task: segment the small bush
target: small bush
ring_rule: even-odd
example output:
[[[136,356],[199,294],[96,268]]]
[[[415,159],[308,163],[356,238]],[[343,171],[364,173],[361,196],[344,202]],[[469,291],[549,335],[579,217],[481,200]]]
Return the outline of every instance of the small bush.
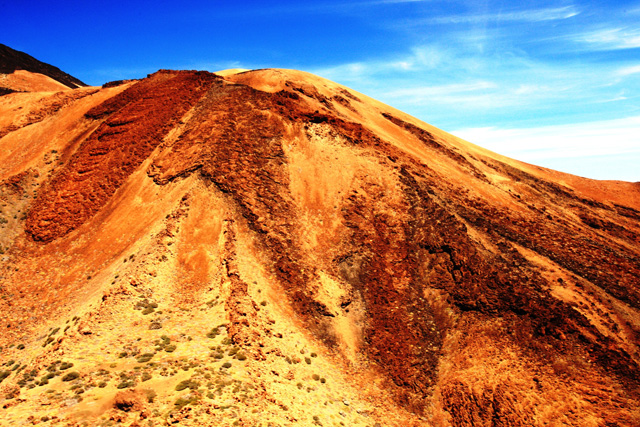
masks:
[[[177,399],[174,403],[176,409],[181,409],[185,406],[189,405],[190,404],[196,404],[198,401],[197,396],[196,396],[192,394],[186,398],[181,397]]]
[[[151,389],[148,389],[144,390],[147,400],[148,403],[153,403],[155,398],[157,397],[157,393],[153,390]]]
[[[200,385],[200,383],[192,379],[188,379],[190,380],[186,380],[182,381],[176,385],[175,390],[177,391],[181,391],[186,389],[187,388],[193,390],[197,389]]]
[[[76,379],[80,377],[80,375],[79,373],[74,371],[75,372],[70,372],[65,375],[60,379],[63,381],[68,382]]]
[[[66,370],[74,366],[74,364],[70,362],[62,362],[59,368],[61,370]]]
[[[119,389],[122,389],[132,387],[136,384],[135,383],[133,380],[129,379],[125,380],[124,380],[117,385],[118,390]]]
[[[144,363],[149,362],[154,355],[154,353],[145,353],[143,354],[137,358],[137,362],[140,363]]]
[[[229,362],[225,362],[222,366],[224,368],[229,368],[233,365]]]
[[[175,351],[176,349],[176,345],[172,344],[165,346],[164,351],[171,353]]]
[[[305,362],[310,365],[311,363],[311,359],[307,357],[305,357]]]

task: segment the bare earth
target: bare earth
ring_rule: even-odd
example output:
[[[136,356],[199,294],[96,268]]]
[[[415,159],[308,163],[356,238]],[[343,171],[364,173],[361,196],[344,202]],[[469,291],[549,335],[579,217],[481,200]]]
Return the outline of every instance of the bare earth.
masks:
[[[457,138],[355,91],[302,71],[268,69],[207,72],[161,70],[140,81],[65,90],[26,71],[11,77],[29,91],[0,97],[0,425],[116,426],[178,425],[193,426],[629,426],[640,425],[640,183],[588,180],[512,160]]]

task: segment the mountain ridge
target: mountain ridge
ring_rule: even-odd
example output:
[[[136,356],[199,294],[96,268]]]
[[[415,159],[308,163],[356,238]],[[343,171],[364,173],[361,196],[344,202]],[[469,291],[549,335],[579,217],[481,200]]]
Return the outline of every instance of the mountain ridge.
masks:
[[[5,45],[0,43],[0,74],[5,74],[9,75],[21,71],[40,74],[48,77],[71,89],[88,86],[78,79],[64,72],[58,68],[49,64],[42,62],[23,52],[15,50]],[[11,93],[12,88],[0,88],[6,93]]]

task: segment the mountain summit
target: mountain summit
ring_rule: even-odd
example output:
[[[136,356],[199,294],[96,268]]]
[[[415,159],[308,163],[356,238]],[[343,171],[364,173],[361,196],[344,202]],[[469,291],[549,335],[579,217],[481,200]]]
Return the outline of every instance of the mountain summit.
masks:
[[[16,93],[0,98],[0,244],[4,253],[0,267],[0,390],[1,424],[14,425],[24,421],[70,425],[225,425],[423,426],[640,425],[640,183],[594,181],[515,161],[469,143],[345,87],[301,71],[269,69],[216,73],[162,70],[141,80],[39,95]]]

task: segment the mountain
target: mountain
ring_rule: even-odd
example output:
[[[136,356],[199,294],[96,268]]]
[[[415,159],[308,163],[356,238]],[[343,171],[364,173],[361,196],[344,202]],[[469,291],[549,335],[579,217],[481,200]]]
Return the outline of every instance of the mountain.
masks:
[[[23,52],[17,51],[3,44],[0,44],[0,96],[10,93],[16,92],[47,91],[56,91],[87,86],[83,82],[53,66],[42,62]]]
[[[3,252],[0,275],[0,424],[259,426],[529,426],[533,425],[640,426],[640,183],[589,180],[513,160],[466,142],[346,87],[301,71],[266,69],[217,73],[160,70],[144,79],[54,93],[18,94],[0,98],[0,244]]]

